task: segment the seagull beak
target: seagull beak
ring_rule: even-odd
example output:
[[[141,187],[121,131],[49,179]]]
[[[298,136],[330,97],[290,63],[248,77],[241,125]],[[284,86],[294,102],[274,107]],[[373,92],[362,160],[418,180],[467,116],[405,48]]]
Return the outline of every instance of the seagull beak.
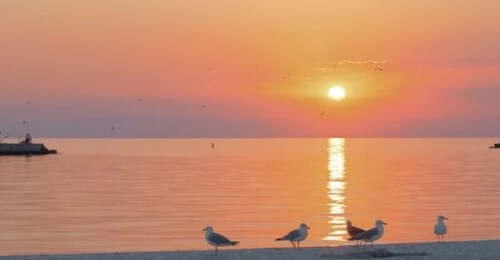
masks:
[[[446,220],[448,220],[448,218],[446,217],[442,217]]]
[[[305,227],[308,229],[310,229],[310,227],[308,226]]]
[[[383,222],[382,223],[383,225],[387,225],[387,223]]]
[[[203,229],[202,230],[202,231],[206,231],[206,228],[205,228]]]

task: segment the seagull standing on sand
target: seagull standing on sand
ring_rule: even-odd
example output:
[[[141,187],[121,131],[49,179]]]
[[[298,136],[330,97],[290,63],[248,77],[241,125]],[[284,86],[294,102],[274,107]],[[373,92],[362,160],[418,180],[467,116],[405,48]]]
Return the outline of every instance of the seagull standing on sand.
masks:
[[[215,247],[215,255],[217,255],[218,249],[218,247],[225,246],[235,246],[239,244],[240,243],[236,241],[232,241],[222,235],[219,234],[214,232],[212,226],[208,226],[201,231],[205,231],[205,238],[207,242],[211,245]]]
[[[360,233],[354,237],[349,239],[350,240],[360,240],[365,242],[365,247],[367,242],[371,242],[372,248],[373,246],[373,242],[381,238],[384,232],[384,226],[382,225],[386,225],[388,224],[380,220],[376,220],[375,225],[375,227],[364,232]]]
[[[444,222],[444,220],[445,220],[449,219],[441,215],[437,217],[437,223],[434,228],[434,234],[438,236],[437,237],[438,241],[437,242],[444,242],[444,236],[447,232],[447,228]],[[441,241],[440,240],[440,235],[441,237]]]
[[[294,230],[290,232],[286,235],[280,238],[277,238],[276,241],[283,241],[287,240],[291,242],[294,248],[296,248],[296,246],[294,242],[297,242],[297,247],[300,248],[300,242],[306,239],[308,235],[308,229],[310,229],[305,223],[301,223],[299,227],[299,229]]]
[[[353,238],[357,236],[357,235],[366,231],[367,230],[362,229],[352,225],[352,223],[349,219],[349,221],[347,221],[347,231],[350,237]],[[360,240],[356,240],[356,245],[358,245],[359,241]]]

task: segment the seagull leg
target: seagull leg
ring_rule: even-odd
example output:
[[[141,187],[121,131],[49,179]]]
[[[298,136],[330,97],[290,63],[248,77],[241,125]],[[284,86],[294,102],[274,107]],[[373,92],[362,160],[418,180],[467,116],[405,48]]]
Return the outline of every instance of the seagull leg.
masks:
[[[217,255],[218,251],[218,247],[216,245],[215,247],[215,255]]]
[[[292,242],[294,241],[290,241],[292,244],[294,249],[295,247],[296,249],[296,245]]]
[[[300,242],[297,242],[298,249],[300,249]]]

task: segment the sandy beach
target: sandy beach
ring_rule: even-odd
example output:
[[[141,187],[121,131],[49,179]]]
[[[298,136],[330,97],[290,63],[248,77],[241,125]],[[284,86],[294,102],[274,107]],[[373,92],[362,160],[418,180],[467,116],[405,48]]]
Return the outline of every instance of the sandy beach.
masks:
[[[85,260],[89,259],[106,260],[133,259],[149,260],[166,259],[182,259],[186,260],[197,259],[240,259],[238,260],[251,259],[362,259],[377,258],[373,255],[375,251],[380,253],[390,252],[389,259],[485,259],[500,259],[500,240],[487,240],[483,241],[468,241],[437,243],[381,244],[376,245],[374,250],[369,246],[364,249],[352,246],[326,247],[308,247],[298,250],[290,248],[246,249],[222,249],[216,257],[213,250],[195,251],[146,252],[130,253],[119,252],[113,253],[50,255],[14,256],[1,256],[0,260],[19,260],[52,259]]]

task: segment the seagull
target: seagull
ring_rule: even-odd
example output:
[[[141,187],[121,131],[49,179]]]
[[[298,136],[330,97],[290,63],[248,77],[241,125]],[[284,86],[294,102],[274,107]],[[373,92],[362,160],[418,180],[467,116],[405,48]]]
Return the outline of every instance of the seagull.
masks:
[[[305,223],[301,223],[299,227],[299,229],[294,230],[290,232],[286,235],[280,238],[277,238],[276,241],[282,241],[287,240],[291,242],[294,248],[296,248],[296,246],[294,242],[297,242],[297,247],[300,248],[300,242],[306,239],[308,235],[308,229],[310,229]]]
[[[347,231],[350,237],[353,238],[357,236],[359,234],[365,232],[365,230],[352,225],[352,223],[351,221],[347,221]],[[358,245],[359,240],[356,240],[356,245]]]
[[[218,249],[218,247],[225,246],[235,246],[239,244],[239,242],[237,241],[232,241],[222,235],[219,234],[214,232],[212,226],[208,226],[201,231],[205,231],[205,238],[207,242],[211,245],[215,247],[215,255],[217,255]]]
[[[115,129],[113,125],[111,128],[111,131],[115,131],[113,130]]]
[[[350,240],[360,240],[365,242],[365,247],[367,242],[371,242],[372,248],[373,246],[373,242],[381,238],[384,232],[384,226],[382,225],[387,225],[387,223],[386,223],[381,220],[376,220],[375,225],[375,227],[364,232],[358,234],[354,237],[349,239]]]
[[[444,242],[444,236],[447,232],[447,228],[444,222],[444,220],[445,220],[449,219],[441,215],[437,217],[437,223],[434,228],[434,234],[438,236],[437,237],[438,241],[436,242]],[[441,236],[441,241],[440,241],[439,236]]]
[[[212,141],[211,146],[213,148],[215,148],[215,145]]]

